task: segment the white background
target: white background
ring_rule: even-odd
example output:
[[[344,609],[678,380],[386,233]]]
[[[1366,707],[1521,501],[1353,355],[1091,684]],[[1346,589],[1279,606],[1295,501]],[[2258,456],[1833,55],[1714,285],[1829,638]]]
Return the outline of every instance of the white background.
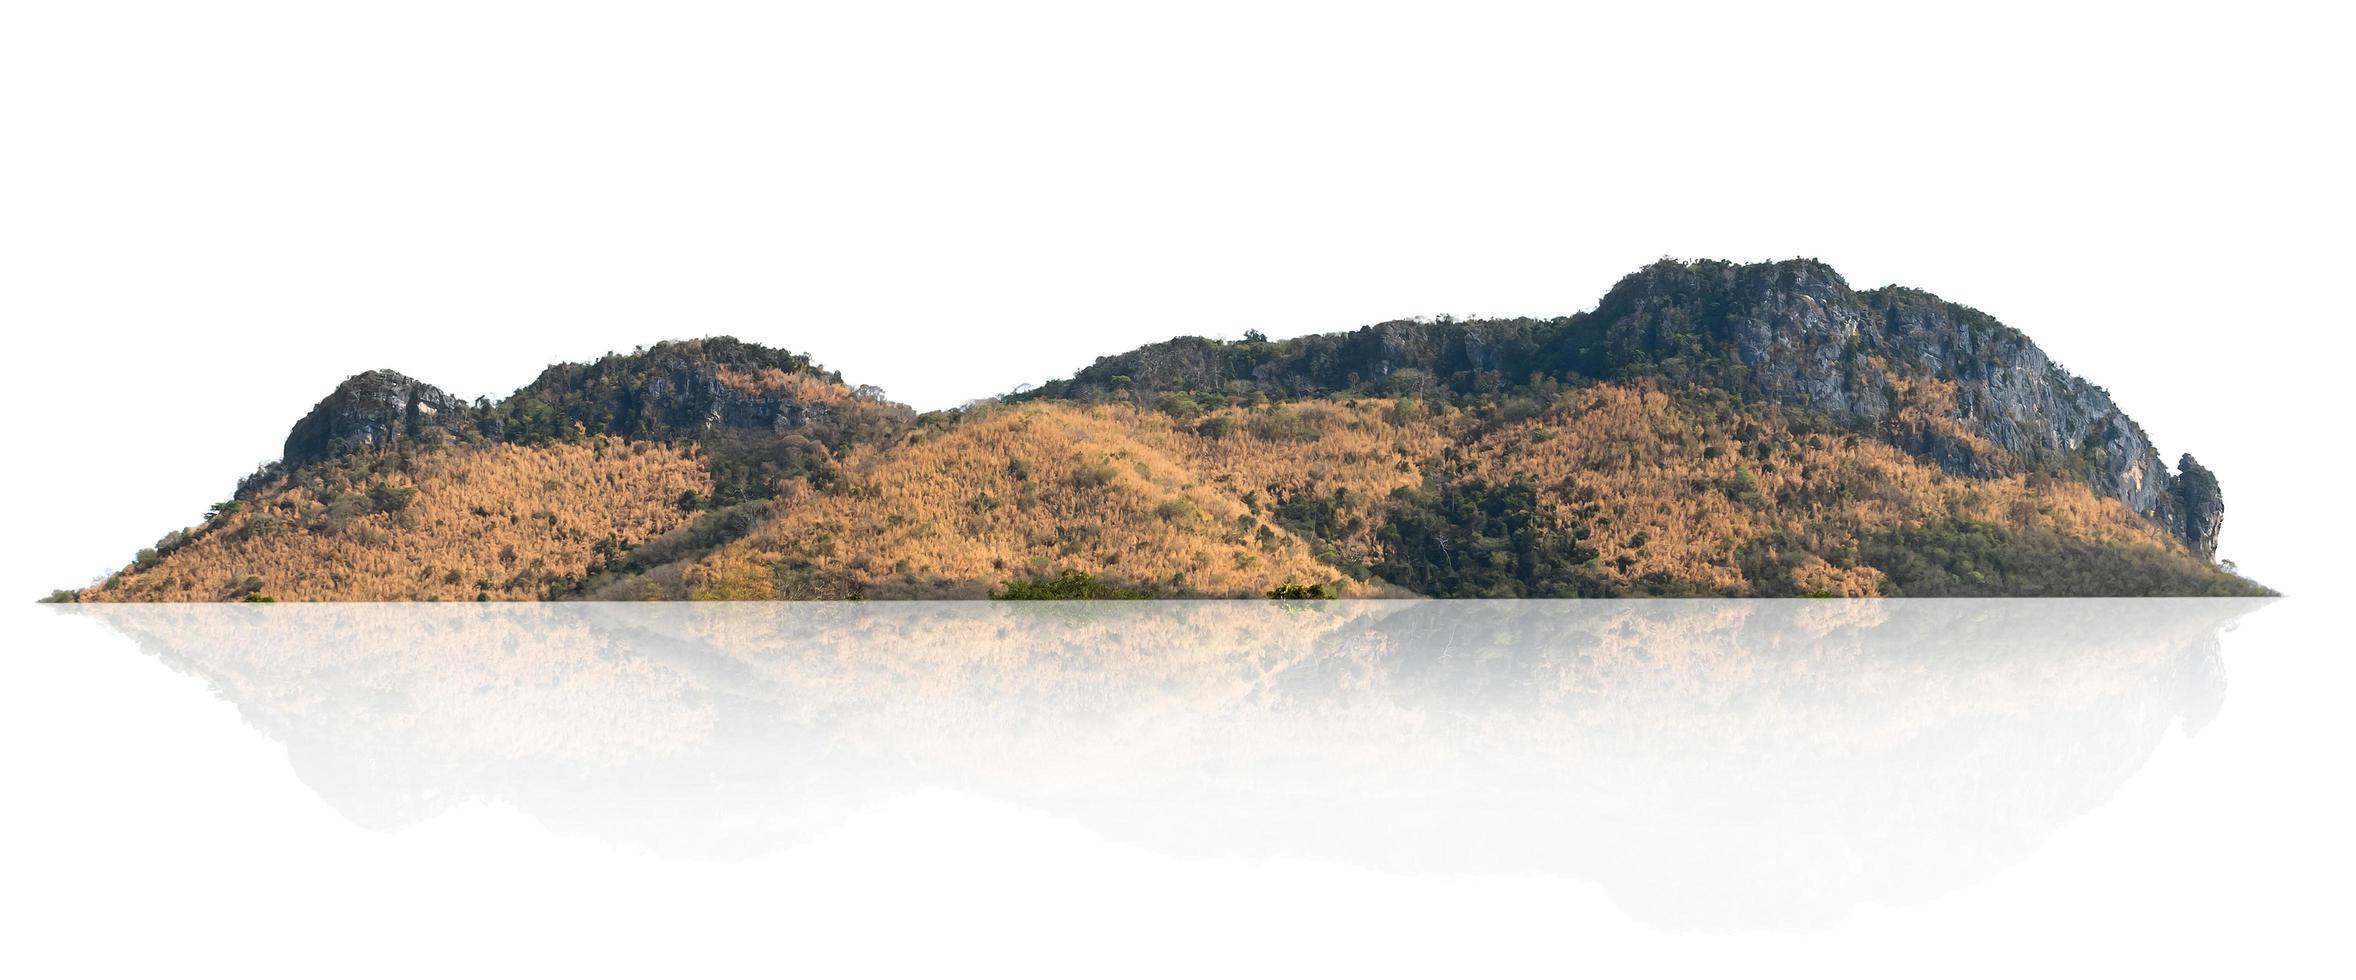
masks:
[[[764,817],[738,788],[663,775],[728,763],[726,735],[683,751],[612,737],[643,730],[595,708],[603,695],[551,677],[544,702],[442,688],[366,655],[322,673],[317,656],[276,675],[267,655],[224,653],[196,661],[231,666],[234,703],[208,690],[206,667],[177,668],[145,645],[70,607],[0,608],[0,626],[24,645],[0,653],[0,975],[345,977],[2328,977],[2350,975],[2348,694],[2356,663],[2318,640],[2345,621],[2327,600],[2289,598],[2250,614],[2221,638],[2227,689],[2217,719],[2188,736],[2167,724],[2155,748],[2138,741],[2151,713],[2181,706],[2130,677],[2109,725],[2088,720],[2085,678],[2056,677],[2056,698],[1973,671],[1881,674],[1898,704],[1946,685],[1962,708],[1922,716],[1838,698],[1787,700],[1791,744],[1718,724],[1778,700],[1767,688],[1706,669],[1693,675],[1696,723],[1738,758],[1826,750],[1823,758],[1778,768],[1855,808],[1793,851],[1827,857],[1829,881],[1921,881],[1921,886],[1857,890],[1862,903],[1819,931],[1681,932],[1618,904],[1639,871],[1592,854],[1474,872],[1385,868],[1380,848],[1301,848],[1299,815],[1340,809],[1325,795],[1359,780],[1309,772],[1288,785],[1285,746],[1237,752],[1171,784],[1270,807],[1275,834],[1208,828],[1192,848],[1134,833],[1138,822],[1084,817],[1091,768],[1137,761],[1143,780],[1112,778],[1114,801],[1146,799],[1173,771],[1168,744],[1217,733],[1229,686],[1170,700],[1151,718],[1118,709],[1100,725],[1058,725],[1053,712],[1004,716],[1047,722],[1000,740],[988,723],[1022,686],[993,687],[985,669],[956,675],[1002,697],[959,701],[954,683],[910,708],[962,705],[939,717],[947,728],[1015,748],[1005,768],[1037,766],[1050,803],[1007,802],[951,785],[844,803],[821,761],[809,809],[844,807],[807,839],[737,861],[668,860],[634,843],[686,808],[645,807],[643,827],[616,816],[631,792],[696,787],[760,841]],[[1775,793],[1662,790],[1661,773],[1707,762],[1707,737],[1670,732],[1609,764],[1431,773],[1339,791],[1373,809],[1394,802],[1456,834],[1480,827],[1477,814],[1447,814],[1429,781],[1474,787],[1471,796],[1511,808],[1500,773],[1588,773],[1530,797],[1554,802],[1583,792],[1604,803],[1575,806],[1564,831],[1661,853],[1633,828],[1647,808],[1683,800],[1663,818],[1702,833],[1698,853],[1728,846],[1728,826],[1779,826]],[[1386,689],[1382,677],[1277,667],[1275,689],[1306,695],[1290,709],[1264,703],[1267,733],[1297,733],[1413,763],[1413,746],[1451,738],[1436,719],[1429,733],[1353,712],[1351,690]],[[1423,846],[1335,820],[1333,837],[1397,841],[1407,852],[1499,854],[1528,842],[1528,814],[1499,820],[1500,837]],[[1958,780],[2007,801],[1918,825],[1884,818],[1951,793],[1906,782]],[[371,829],[329,799],[384,796],[432,815],[398,829]],[[2016,782],[1963,753],[1907,752],[1944,738],[1990,738],[1989,755],[2054,774]],[[1670,885],[1726,884],[1744,908],[1759,889],[1662,861]],[[383,691],[363,709],[307,709],[320,697]],[[1807,905],[1843,892],[1788,870]],[[2083,782],[2101,801],[2054,827]],[[467,674],[489,693],[517,680],[498,667]],[[763,702],[760,670],[740,675],[753,701],[793,713],[792,702]],[[1908,862],[1904,848],[1950,841],[1963,849]],[[1500,745],[1505,757],[1543,757],[1562,748]],[[1607,689],[1645,671],[1580,674]],[[568,663],[481,649],[491,662]],[[691,699],[621,713],[646,722]],[[1036,750],[1078,731],[1092,738],[1062,751]],[[1918,775],[1885,764],[1915,756],[1932,764]],[[392,824],[404,808],[358,807]],[[1571,740],[1611,757],[1611,739]]]
[[[2116,395],[2170,458],[2191,450],[2221,475],[2230,508],[2221,554],[2286,592],[2315,591],[2347,552],[2342,408],[2349,371],[2350,70],[2348,16],[2323,4],[1983,3],[1928,10],[1889,4],[1343,5],[666,4],[446,2],[134,3],[10,3],[0,15],[0,314],[11,368],[0,397],[18,443],[5,493],[15,527],[0,594],[28,598],[86,582],[225,496],[335,382],[360,370],[390,366],[467,396],[511,392],[551,362],[723,331],[795,350],[925,409],[1065,374],[1099,356],[1182,333],[1289,336],[1423,314],[1554,315],[1587,309],[1619,277],[1658,257],[1823,258],[1860,286],[1907,283],[1992,312]]]

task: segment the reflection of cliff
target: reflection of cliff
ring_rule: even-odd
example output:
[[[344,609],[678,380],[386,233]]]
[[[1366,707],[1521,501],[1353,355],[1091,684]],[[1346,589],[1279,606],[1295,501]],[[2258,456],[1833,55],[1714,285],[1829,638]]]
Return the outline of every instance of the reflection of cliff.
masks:
[[[1915,902],[1988,877],[2027,855],[2062,823],[2108,799],[2178,719],[2197,730],[2224,697],[2216,632],[2255,604],[2241,600],[1848,602],[1271,603],[84,607],[169,663],[207,679],[257,727],[283,741],[301,778],[357,823],[396,828],[467,800],[509,801],[555,828],[682,855],[727,859],[787,847],[869,805],[927,785],[1026,803],[1171,854],[1291,856],[1407,871],[1559,875],[1599,882],[1639,918],[1675,928],[1822,927],[1862,902]]]

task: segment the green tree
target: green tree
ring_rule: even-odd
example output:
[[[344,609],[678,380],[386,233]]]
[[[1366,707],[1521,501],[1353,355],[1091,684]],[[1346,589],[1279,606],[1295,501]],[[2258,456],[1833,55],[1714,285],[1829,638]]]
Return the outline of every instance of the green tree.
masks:
[[[368,488],[367,499],[371,510],[382,513],[395,513],[406,509],[419,490],[413,486],[400,486],[383,483],[375,483]]]
[[[1335,598],[1334,593],[1324,584],[1305,584],[1288,581],[1266,591],[1266,598],[1280,600],[1329,600]]]
[[[992,593],[992,599],[1011,600],[1110,600],[1151,598],[1152,593],[1146,590],[1109,584],[1079,570],[1070,569],[1051,579],[1036,579],[1025,581],[1008,581],[1001,590]]]

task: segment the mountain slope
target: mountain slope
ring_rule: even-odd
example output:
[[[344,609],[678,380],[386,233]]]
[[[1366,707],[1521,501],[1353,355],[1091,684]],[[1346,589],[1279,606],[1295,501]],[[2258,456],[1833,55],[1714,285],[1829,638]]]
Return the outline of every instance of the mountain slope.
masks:
[[[1662,262],[1627,277],[1592,312],[1550,320],[1402,321],[1279,342],[1181,338],[1126,353],[1005,399],[921,416],[796,355],[726,338],[680,341],[551,369],[504,400],[467,402],[392,371],[355,375],[292,429],[284,456],[251,477],[202,525],[174,533],[81,599],[976,598],[1056,578],[1098,593],[1251,597],[1287,583],[1345,595],[1616,596],[2249,594],[2264,591],[2211,563],[2224,509],[2216,477],[2187,455],[2171,473],[2143,431],[2098,388],[2058,368],[2023,335],[1972,309],[1899,287],[1855,291],[1821,263]]]
[[[1401,321],[1281,342],[1181,338],[1101,360],[1069,379],[1049,382],[1016,398],[1188,400],[1376,394],[1469,398],[1510,396],[1540,381],[1654,380],[1670,388],[1710,388],[1824,417],[1827,424],[1880,435],[1952,472],[1991,477],[2048,468],[2065,472],[2177,533],[2205,558],[2212,555],[2223,512],[2215,481],[2187,455],[2182,480],[2171,474],[2142,430],[2099,388],[2064,371],[2023,335],[1978,311],[1900,286],[1856,292],[1827,265],[1806,260],[1746,265],[1665,260],[1622,279],[1591,312],[1552,320]]]
[[[172,535],[96,591],[103,598],[143,601],[239,600],[250,595],[292,600],[388,601],[543,598],[552,584],[578,579],[605,557],[678,526],[689,518],[675,504],[681,494],[709,492],[709,476],[696,459],[662,444],[601,441],[543,447],[483,443],[417,453],[352,456],[299,469],[297,476],[223,505],[205,525]]]

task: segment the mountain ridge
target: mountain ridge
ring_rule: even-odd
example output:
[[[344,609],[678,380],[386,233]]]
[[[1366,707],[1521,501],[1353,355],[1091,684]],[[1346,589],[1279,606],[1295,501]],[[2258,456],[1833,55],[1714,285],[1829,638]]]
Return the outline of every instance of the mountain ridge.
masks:
[[[2017,468],[1989,458],[1989,445],[2020,457],[2021,466],[2075,464],[2098,488],[2179,531],[2210,557],[2222,519],[2222,496],[2205,468],[2198,468],[2192,503],[2169,492],[2173,478],[2143,431],[2101,389],[2064,370],[2020,332],[1975,309],[1899,285],[1854,292],[1832,268],[1812,259],[1753,264],[1663,260],[1621,279],[1590,312],[1548,319],[1397,321],[1277,342],[1182,337],[1103,358],[1076,373],[1012,397],[1092,399],[1124,389],[1153,393],[1226,387],[1235,382],[1297,396],[1349,390],[1406,369],[1418,372],[1411,385],[1437,384],[1466,394],[1512,386],[1508,378],[1545,374],[1572,382],[1645,376],[1738,391],[1849,422],[1909,424],[1910,450],[1930,455],[1951,472],[1991,475]],[[1896,378],[1954,384],[1958,390],[1918,393],[1935,410],[1906,419],[1910,405],[1879,371],[1859,368],[1859,359],[1883,358]]]
[[[291,428],[282,457],[248,477],[202,526],[174,532],[116,576],[73,599],[351,594],[350,576],[304,566],[303,547],[326,553],[354,534],[398,537],[465,524],[507,541],[495,568],[480,554],[454,562],[432,589],[362,589],[394,597],[623,598],[963,597],[1062,571],[1119,580],[1152,595],[1245,595],[1305,579],[1343,594],[1886,594],[1916,589],[2032,588],[2034,594],[2103,594],[2103,590],[2264,591],[2211,565],[2225,509],[2217,477],[2187,453],[2171,471],[2141,428],[2100,388],[2061,368],[2026,336],[1980,311],[1902,286],[1859,291],[1815,260],[1745,264],[1664,260],[1622,278],[1590,312],[1546,319],[1406,320],[1284,340],[1181,337],[1100,358],[1069,376],[957,409],[919,414],[798,354],[726,337],[668,341],[588,362],[555,364],[505,398],[467,401],[390,369],[354,374]],[[475,471],[450,459],[589,476],[620,452],[656,464],[636,490],[681,481],[674,517],[563,500],[569,477],[519,486],[503,528],[483,502],[462,513],[407,509],[408,495],[471,496],[415,478],[425,457],[461,486]],[[158,568],[222,530],[213,557],[178,563],[235,580],[224,587]],[[265,552],[292,589],[228,570]],[[1464,573],[1457,539],[1511,571]],[[1905,582],[1865,557],[1887,564],[1938,556]],[[248,548],[254,523],[301,532]],[[586,445],[588,461],[530,456]],[[533,539],[526,514],[553,537]],[[1627,444],[1584,437],[1608,429]]]

